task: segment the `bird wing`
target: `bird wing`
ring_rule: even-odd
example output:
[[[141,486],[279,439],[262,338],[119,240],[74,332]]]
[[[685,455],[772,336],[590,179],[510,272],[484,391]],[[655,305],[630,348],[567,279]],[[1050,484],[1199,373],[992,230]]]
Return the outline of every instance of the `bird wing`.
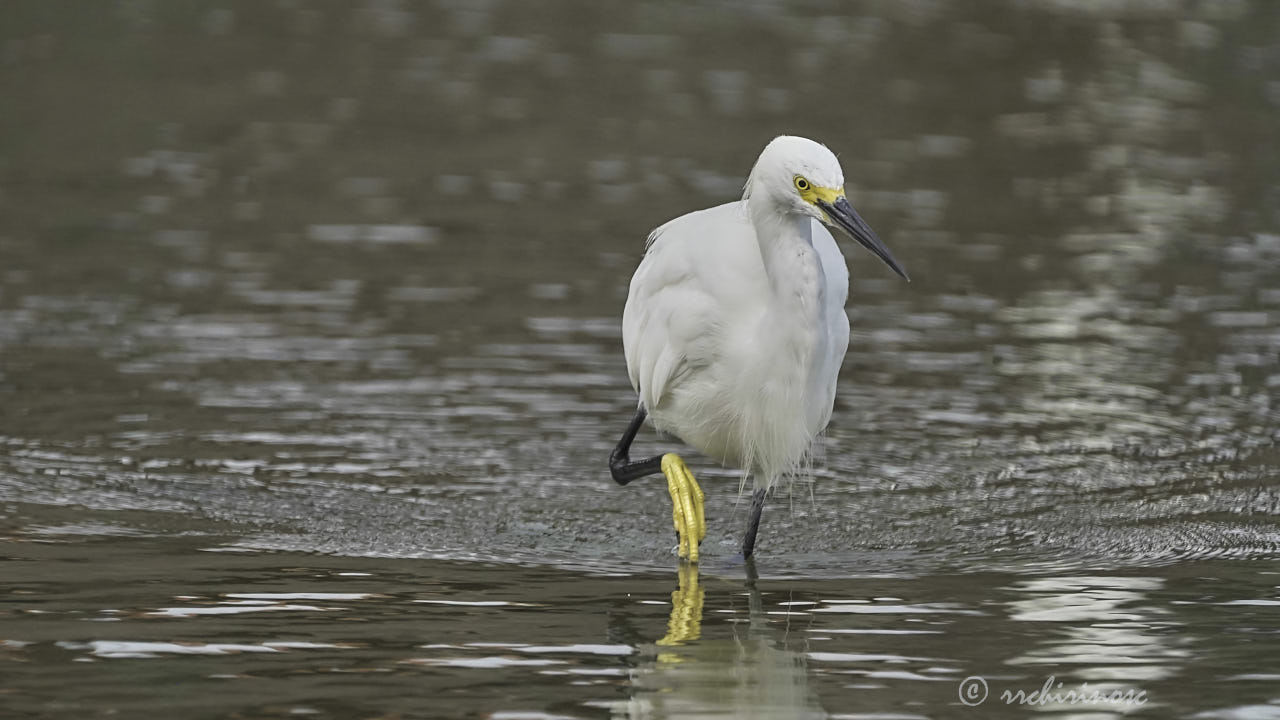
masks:
[[[758,282],[766,282],[754,230],[740,201],[680,216],[655,230],[649,237],[647,251],[632,279],[623,318],[623,344],[631,383],[646,408],[656,409],[668,391],[692,370],[712,363],[721,344],[717,341],[727,308],[752,306],[752,289],[758,289]]]

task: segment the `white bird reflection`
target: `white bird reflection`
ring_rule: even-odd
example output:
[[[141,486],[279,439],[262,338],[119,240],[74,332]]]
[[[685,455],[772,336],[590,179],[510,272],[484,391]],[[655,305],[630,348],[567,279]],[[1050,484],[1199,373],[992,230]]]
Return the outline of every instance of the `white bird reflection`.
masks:
[[[828,717],[808,683],[808,671],[804,654],[787,649],[769,628],[761,597],[753,579],[748,581],[749,617],[745,633],[735,632],[732,638],[701,639],[701,622],[705,591],[699,583],[698,566],[682,564],[679,570],[679,588],[672,593],[672,605],[667,634],[651,646],[640,646],[641,663],[630,672],[631,698],[613,705],[613,718],[635,719],[725,717],[740,718],[803,719]]]

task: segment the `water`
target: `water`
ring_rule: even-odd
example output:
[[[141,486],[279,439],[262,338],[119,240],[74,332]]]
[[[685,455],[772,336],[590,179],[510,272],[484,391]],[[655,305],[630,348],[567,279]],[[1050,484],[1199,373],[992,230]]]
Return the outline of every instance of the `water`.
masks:
[[[1144,710],[1153,716],[1272,717],[1277,678],[1274,656],[1277,572],[1258,565],[1221,560],[1098,574],[994,573],[866,574],[853,567],[840,577],[744,580],[705,573],[698,584],[669,572],[581,573],[548,566],[349,557],[285,552],[228,552],[216,531],[115,530],[96,524],[60,529],[32,526],[6,551],[5,704],[10,716],[99,716],[118,708],[126,717],[147,708],[180,717],[686,717],[720,713],[732,717],[1020,717],[1030,710],[998,699],[1003,691],[1034,693],[1052,676],[1066,688],[1145,692],[1146,703],[1118,710]],[[958,683],[968,676],[983,676],[990,696],[978,709],[959,704]],[[1105,704],[1081,709],[1108,715]],[[698,634],[684,645],[661,644]],[[40,512],[20,519],[38,523]]]
[[[1009,2],[967,5],[921,2],[697,4],[623,3],[531,8],[519,3],[85,3],[69,13],[43,3],[8,3],[0,13],[0,385],[0,717],[373,717],[1023,717],[1027,715],[1280,718],[1280,491],[1280,208],[1280,13],[1268,2]],[[616,487],[604,461],[634,408],[620,347],[619,313],[647,231],[670,216],[733,198],[763,143],[782,131],[818,137],[842,155],[853,202],[912,273],[906,285],[850,242],[852,343],[820,463],[767,506],[755,580],[735,555],[746,513],[735,473],[694,461],[708,495],[709,532],[698,574],[675,562],[666,489],[657,480]],[[1048,681],[1051,691],[1143,692],[1141,704],[1027,700]],[[637,452],[669,448],[646,432]]]

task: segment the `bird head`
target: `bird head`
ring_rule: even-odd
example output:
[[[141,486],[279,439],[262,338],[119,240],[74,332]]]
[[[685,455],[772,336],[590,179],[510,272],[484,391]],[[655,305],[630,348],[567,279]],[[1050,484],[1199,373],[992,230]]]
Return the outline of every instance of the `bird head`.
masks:
[[[804,215],[841,230],[878,257],[898,275],[909,280],[906,271],[848,201],[844,188],[844,176],[837,157],[824,145],[805,138],[793,136],[779,136],[769,143],[758,158],[745,187],[744,198],[756,203],[765,202],[774,213]]]

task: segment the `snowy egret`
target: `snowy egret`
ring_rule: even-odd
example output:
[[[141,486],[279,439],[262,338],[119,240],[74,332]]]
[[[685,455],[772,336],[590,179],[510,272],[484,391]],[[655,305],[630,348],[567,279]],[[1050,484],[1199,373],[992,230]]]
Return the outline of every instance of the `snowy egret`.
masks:
[[[906,280],[907,273],[846,199],[842,169],[835,155],[823,145],[804,138],[782,135],[765,146],[746,182],[742,200],[682,215],[651,232],[646,252],[633,277],[623,315],[623,344],[631,383],[639,395],[638,409],[610,458],[611,475],[621,485],[660,471],[667,478],[681,558],[696,563],[706,530],[703,507],[704,494],[681,457],[673,452],[632,463],[629,449],[646,416],[657,431],[672,435],[723,465],[738,467],[753,480],[754,492],[742,549],[751,558],[766,493],[780,478],[796,470],[832,414],[838,372],[848,345],[849,321],[844,309],[849,282],[845,260],[825,224],[840,228]]]

